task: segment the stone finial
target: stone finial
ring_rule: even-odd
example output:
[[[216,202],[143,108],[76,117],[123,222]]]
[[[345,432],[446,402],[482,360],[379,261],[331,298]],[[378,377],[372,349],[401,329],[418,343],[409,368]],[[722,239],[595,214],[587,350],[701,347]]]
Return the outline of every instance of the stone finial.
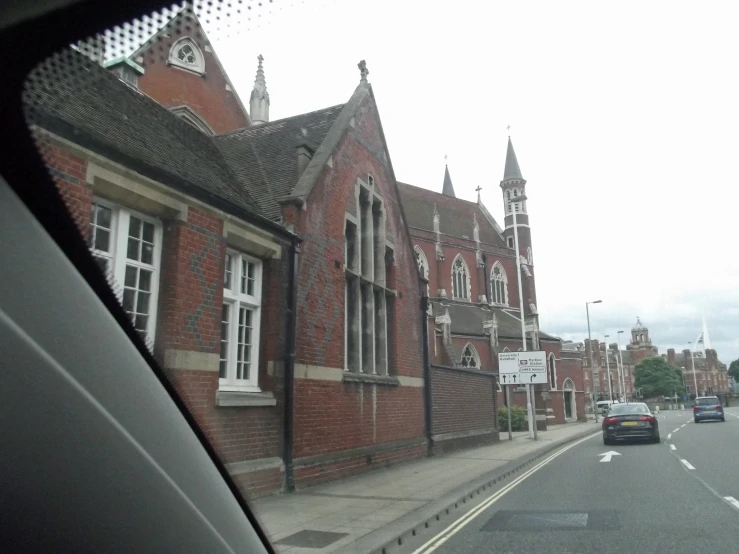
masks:
[[[266,82],[263,67],[263,57],[260,53],[258,57],[258,66],[253,89],[250,98],[250,117],[253,124],[265,123],[269,121],[269,111],[270,101],[266,86]]]
[[[367,83],[367,77],[369,73],[369,70],[367,69],[367,65],[365,60],[361,60],[358,64],[358,67],[360,71],[360,83]]]

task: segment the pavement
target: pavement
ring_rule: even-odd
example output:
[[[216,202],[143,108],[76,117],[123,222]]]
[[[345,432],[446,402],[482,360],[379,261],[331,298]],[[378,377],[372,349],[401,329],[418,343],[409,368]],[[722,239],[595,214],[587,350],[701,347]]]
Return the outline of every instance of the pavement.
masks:
[[[662,412],[658,415],[662,443],[638,443],[604,446],[600,432],[557,449],[548,458],[520,473],[517,477],[487,491],[473,507],[428,534],[406,542],[403,552],[445,554],[531,552],[568,553],[679,552],[739,552],[737,530],[739,523],[739,480],[735,476],[736,461],[739,454],[739,408],[726,408],[726,422],[706,422],[695,424],[690,410]]]
[[[421,459],[316,486],[291,494],[283,494],[255,500],[250,504],[278,553],[294,554],[390,552],[449,521],[464,510],[487,489],[506,480],[523,467],[531,464],[559,446],[596,431],[601,427],[591,421],[554,426],[539,432],[537,442],[530,439],[527,432],[513,433],[513,440],[509,441],[506,433],[501,434],[501,441],[495,444]]]

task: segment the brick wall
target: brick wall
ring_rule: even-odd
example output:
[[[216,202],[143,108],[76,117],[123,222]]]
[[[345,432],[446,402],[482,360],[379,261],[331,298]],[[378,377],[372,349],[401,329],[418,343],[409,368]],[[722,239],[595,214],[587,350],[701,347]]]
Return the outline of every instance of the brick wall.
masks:
[[[357,178],[366,180],[368,174],[374,176],[374,187],[383,199],[386,215],[386,237],[394,246],[394,270],[391,274],[391,285],[397,291],[394,312],[387,320],[395,322],[388,330],[389,375],[421,379],[423,374],[420,286],[413,248],[401,219],[394,179],[389,167],[385,164],[378,117],[373,100],[369,97],[354,116],[355,126],[349,128],[332,154],[332,167],[325,166],[307,199],[305,211],[289,205],[283,211],[285,220],[295,224],[303,241],[299,269],[297,363],[331,372],[332,379],[298,378],[295,385],[295,443],[296,483],[304,485],[325,478],[330,474],[341,475],[367,467],[365,450],[348,460],[339,459],[342,452],[365,448],[378,454],[382,445],[398,443],[397,451],[408,447],[403,444],[423,439],[423,389],[418,381],[415,386],[341,382],[344,360],[345,281],[344,254],[345,212],[351,209]],[[327,456],[322,463],[323,469],[304,461],[315,455]],[[412,455],[421,455],[425,449],[411,448]],[[392,454],[382,454],[388,461],[393,459]]]
[[[92,198],[92,189],[86,183],[87,161],[41,138],[37,143],[45,163],[81,233],[87,238],[89,227]]]
[[[508,282],[508,305],[515,309],[519,307],[515,259],[500,253],[497,249],[483,247],[482,252],[487,255],[484,270],[485,279],[481,279],[477,267],[475,249],[475,242],[453,237],[444,237],[444,241],[455,243],[454,245],[442,244],[442,250],[446,259],[437,262],[434,238],[428,237],[428,233],[412,229],[413,243],[421,248],[425,255],[429,264],[429,280],[430,296],[437,296],[438,288],[445,288],[448,298],[452,298],[451,277],[452,265],[457,255],[461,253],[470,271],[471,287],[471,301],[477,302],[480,294],[484,294],[490,302],[490,274],[495,263],[499,261],[505,270]],[[441,275],[441,281],[436,275]]]
[[[156,334],[154,348],[157,358],[207,437],[226,464],[281,457],[283,400],[282,380],[268,372],[269,362],[280,361],[284,353],[285,306],[287,279],[287,254],[281,259],[264,261],[260,346],[259,383],[262,390],[274,393],[278,405],[266,407],[216,407],[216,393],[218,389],[217,355],[220,343],[220,324],[226,242],[223,233],[223,221],[199,209],[189,206],[186,220],[163,220],[163,236]],[[85,183],[86,161],[52,144],[41,143],[42,154],[66,203],[83,233],[87,235],[92,201],[92,188]],[[247,495],[254,496],[282,488],[282,470],[270,469],[240,474],[236,479]],[[206,353],[216,362],[207,367],[182,369],[166,366],[166,351]]]
[[[217,64],[214,54],[205,49],[206,42],[201,29],[193,24],[183,23],[172,28],[168,38],[161,38],[155,42],[142,54],[144,60],[139,63],[146,72],[138,78],[138,88],[167,108],[184,105],[192,109],[209,124],[217,134],[249,126],[249,122],[234,93],[227,89],[228,83],[226,76]],[[202,76],[167,64],[170,50],[173,44],[183,36],[189,36],[197,43],[204,56],[206,74]],[[254,60],[254,69],[256,72],[256,60]]]
[[[277,400],[277,406],[247,407],[216,407],[218,380],[217,365],[194,370],[164,367],[192,413],[224,462],[228,464],[252,460],[281,457],[282,453],[282,383],[267,371],[269,362],[279,360],[284,332],[286,260],[264,260],[260,341],[259,384],[262,391],[273,392]],[[189,351],[218,354],[220,345],[220,327],[226,242],[223,233],[223,220],[190,206],[187,221],[169,221],[165,228],[159,310],[159,328],[156,344],[157,356],[163,360],[165,350]],[[243,485],[259,482],[257,490],[246,492],[253,496],[265,487],[260,481],[247,474],[238,478]]]
[[[434,437],[434,450],[447,451],[457,448],[488,443],[498,440],[497,423],[497,389],[493,375],[465,369],[435,366],[431,368],[432,412],[432,429]]]

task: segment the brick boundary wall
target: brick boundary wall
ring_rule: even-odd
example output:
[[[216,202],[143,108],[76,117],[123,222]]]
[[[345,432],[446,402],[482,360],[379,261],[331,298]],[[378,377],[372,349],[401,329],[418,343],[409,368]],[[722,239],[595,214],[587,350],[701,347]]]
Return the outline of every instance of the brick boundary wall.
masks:
[[[499,438],[497,427],[497,413],[498,405],[496,379],[493,374],[461,368],[432,365],[430,373],[432,397],[432,431],[434,438],[434,452],[445,452],[497,442]]]

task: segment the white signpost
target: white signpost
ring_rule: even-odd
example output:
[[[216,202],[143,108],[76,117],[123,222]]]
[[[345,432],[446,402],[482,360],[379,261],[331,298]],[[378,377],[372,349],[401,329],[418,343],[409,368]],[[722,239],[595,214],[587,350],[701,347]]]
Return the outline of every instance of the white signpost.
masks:
[[[502,352],[498,354],[500,385],[514,385],[518,386],[533,385],[547,382],[546,351],[519,351],[517,352]],[[509,389],[505,388],[508,407],[510,407],[510,398]],[[511,418],[508,416],[509,439],[512,439],[511,430]],[[535,426],[536,411],[532,409]]]
[[[518,352],[503,352],[498,354],[500,381],[502,385],[523,385],[547,383],[546,351],[520,351]]]

